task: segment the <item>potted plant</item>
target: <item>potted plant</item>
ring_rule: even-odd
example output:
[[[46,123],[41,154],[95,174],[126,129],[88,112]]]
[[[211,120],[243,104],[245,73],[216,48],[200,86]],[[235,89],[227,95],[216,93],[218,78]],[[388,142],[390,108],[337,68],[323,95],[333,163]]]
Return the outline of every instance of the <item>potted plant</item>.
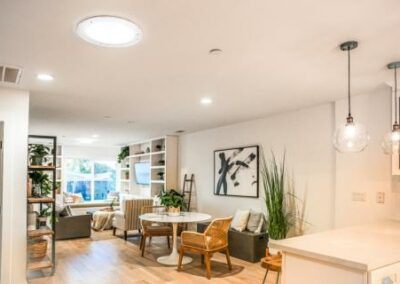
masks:
[[[28,148],[29,148],[30,160],[31,165],[43,165],[43,163],[44,157],[50,153],[50,148],[44,145],[40,144],[30,144]]]
[[[47,220],[51,215],[51,208],[49,205],[48,207],[41,209],[39,213],[37,218],[38,222],[38,226],[39,228],[47,225]]]
[[[170,216],[179,216],[180,214],[181,209],[183,209],[185,205],[184,203],[184,199],[183,194],[181,194],[172,188],[170,191],[166,191],[162,190],[159,195],[161,205],[164,205],[167,209],[169,217]]]
[[[118,163],[121,163],[125,158],[129,156],[129,146],[124,146],[126,147],[122,147],[120,153],[118,155],[117,160],[118,158]]]
[[[48,196],[52,191],[52,186],[48,174],[39,171],[29,172],[29,177],[32,181],[32,196],[37,197]]]
[[[262,160],[261,174],[264,192],[265,194],[265,201],[267,212],[267,232],[270,239],[275,240],[285,239],[292,230],[294,235],[300,235],[303,233],[305,206],[303,203],[302,212],[299,212],[296,204],[299,199],[296,196],[293,185],[288,180],[286,172],[285,157],[286,155],[284,154],[282,161],[278,162],[275,157],[274,153],[272,153],[270,161],[267,162],[264,156]]]

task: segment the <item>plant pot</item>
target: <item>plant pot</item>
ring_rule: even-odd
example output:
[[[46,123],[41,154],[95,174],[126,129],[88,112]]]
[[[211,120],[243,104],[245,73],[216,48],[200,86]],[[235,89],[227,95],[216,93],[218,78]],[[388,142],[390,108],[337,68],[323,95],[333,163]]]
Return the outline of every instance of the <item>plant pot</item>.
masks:
[[[31,159],[31,165],[42,165],[43,163],[43,157],[37,156],[32,156]]]
[[[48,217],[46,216],[39,216],[38,218],[37,216],[38,226],[39,228],[47,225],[47,221]]]
[[[172,207],[168,207],[168,215],[174,217],[180,216],[180,209],[178,206],[177,208],[170,206]]]

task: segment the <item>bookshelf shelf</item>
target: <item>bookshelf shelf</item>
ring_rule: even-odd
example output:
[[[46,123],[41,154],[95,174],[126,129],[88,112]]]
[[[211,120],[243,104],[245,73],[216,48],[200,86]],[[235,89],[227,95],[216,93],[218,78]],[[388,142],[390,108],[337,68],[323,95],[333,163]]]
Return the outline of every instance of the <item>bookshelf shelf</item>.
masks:
[[[164,136],[134,143],[128,145],[130,154],[122,164],[120,171],[120,188],[121,192],[124,192],[147,197],[152,197],[159,194],[161,190],[169,188],[177,188],[177,151],[178,141],[176,136]],[[148,166],[149,176],[147,183],[142,181],[137,181],[136,170],[135,164],[142,163],[141,171]],[[128,175],[129,179],[126,177],[128,171]]]

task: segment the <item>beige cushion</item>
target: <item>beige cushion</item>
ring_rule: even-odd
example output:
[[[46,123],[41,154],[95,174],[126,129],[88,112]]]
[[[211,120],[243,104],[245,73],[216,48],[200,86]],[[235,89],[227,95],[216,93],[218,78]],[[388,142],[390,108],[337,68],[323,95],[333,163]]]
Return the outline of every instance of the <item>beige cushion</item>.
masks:
[[[244,231],[246,228],[250,213],[250,211],[248,210],[237,210],[233,219],[231,226],[231,228],[240,232]]]
[[[261,212],[252,211],[251,209],[250,214],[247,224],[246,229],[251,232],[257,232],[255,231],[259,228],[260,222],[260,221],[263,217]]]
[[[259,224],[257,228],[254,232],[255,233],[261,233],[262,230],[265,230],[265,225],[264,227],[265,222],[265,218],[263,214],[262,213],[261,218]]]

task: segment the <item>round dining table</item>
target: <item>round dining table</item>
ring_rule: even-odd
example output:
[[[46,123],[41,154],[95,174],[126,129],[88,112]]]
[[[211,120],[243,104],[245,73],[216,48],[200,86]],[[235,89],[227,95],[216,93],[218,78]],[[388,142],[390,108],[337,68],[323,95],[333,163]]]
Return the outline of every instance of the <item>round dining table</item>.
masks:
[[[171,223],[173,228],[173,246],[171,254],[164,256],[159,257],[157,260],[160,263],[165,265],[178,266],[179,256],[177,249],[177,228],[179,223],[196,223],[206,221],[212,218],[207,214],[195,212],[181,212],[179,216],[170,216],[164,212],[162,213],[149,213],[138,216],[141,220],[153,222],[158,223]],[[192,257],[184,256],[182,260],[182,264],[188,264],[192,262]]]

